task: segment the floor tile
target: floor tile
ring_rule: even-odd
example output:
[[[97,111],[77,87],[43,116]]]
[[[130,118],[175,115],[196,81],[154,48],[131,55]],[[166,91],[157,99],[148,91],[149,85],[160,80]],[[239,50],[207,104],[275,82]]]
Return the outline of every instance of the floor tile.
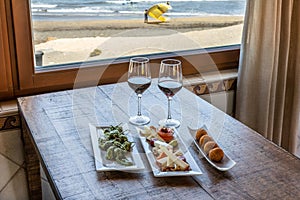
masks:
[[[0,181],[0,192],[2,189],[8,182],[11,178],[16,172],[20,167],[12,162],[11,161],[0,154],[0,172],[1,176]],[[1,197],[0,199],[2,199]]]
[[[19,165],[21,166],[23,164],[24,160],[24,153],[23,144],[21,138],[21,134],[20,130],[14,130],[10,131],[1,131],[0,134],[0,153],[6,156],[10,159],[15,162]]]
[[[11,181],[8,184],[0,194],[0,199],[3,200],[29,200],[27,185],[25,170],[22,168],[21,168]]]

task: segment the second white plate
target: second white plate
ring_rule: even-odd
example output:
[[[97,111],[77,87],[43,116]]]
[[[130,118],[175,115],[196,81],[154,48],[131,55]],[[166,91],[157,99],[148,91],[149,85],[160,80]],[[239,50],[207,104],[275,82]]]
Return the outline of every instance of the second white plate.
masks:
[[[189,176],[202,175],[202,171],[196,163],[189,151],[187,149],[182,140],[178,134],[176,130],[175,131],[174,137],[176,138],[185,158],[189,165],[191,170],[187,171],[169,171],[165,172],[161,171],[159,167],[156,163],[156,160],[154,155],[153,154],[151,145],[147,142],[145,137],[141,136],[140,131],[138,129],[139,133],[141,142],[146,154],[146,156],[149,162],[155,177],[161,177],[180,176]]]

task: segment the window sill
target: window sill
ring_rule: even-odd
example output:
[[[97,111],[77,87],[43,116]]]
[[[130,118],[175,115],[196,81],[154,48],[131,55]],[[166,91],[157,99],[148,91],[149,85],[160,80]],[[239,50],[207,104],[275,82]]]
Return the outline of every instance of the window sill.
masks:
[[[80,63],[67,65],[62,68],[57,68],[60,66],[53,67],[52,69],[48,68],[39,68],[34,74],[29,77],[25,77],[21,80],[20,86],[20,90],[16,91],[16,96],[21,96],[46,92],[83,87],[93,86],[101,84],[105,84],[114,83],[127,80],[126,76],[124,76],[128,70],[129,57],[125,57],[117,60],[107,60],[90,63],[84,66]],[[154,78],[158,76],[160,61],[165,58],[172,58],[181,60],[183,67],[183,75],[186,76],[194,74],[203,73],[219,70],[233,69],[238,67],[240,45],[234,45],[230,46],[196,50],[184,51],[173,53],[164,53],[145,55],[149,57],[151,61],[152,74]],[[30,77],[33,80],[28,80]]]

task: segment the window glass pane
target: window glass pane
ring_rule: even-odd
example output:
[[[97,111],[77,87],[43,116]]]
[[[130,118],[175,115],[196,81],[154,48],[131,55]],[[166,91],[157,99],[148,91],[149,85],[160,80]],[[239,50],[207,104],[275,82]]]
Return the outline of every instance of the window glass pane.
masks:
[[[192,49],[235,44],[239,44],[241,40],[244,13],[245,9],[245,0],[175,0],[167,2],[156,0],[37,0],[31,0],[31,5],[36,63],[37,66],[49,66],[53,65],[86,61],[91,60],[99,60],[107,58],[115,58],[143,54]],[[160,17],[158,15],[166,11]],[[152,17],[158,16],[158,20]]]

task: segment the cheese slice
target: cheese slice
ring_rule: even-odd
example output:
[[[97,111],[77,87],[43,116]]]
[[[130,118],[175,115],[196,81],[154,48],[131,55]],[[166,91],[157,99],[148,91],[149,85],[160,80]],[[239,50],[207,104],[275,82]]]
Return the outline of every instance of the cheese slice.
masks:
[[[162,158],[157,160],[157,163],[162,167],[168,166],[167,165],[167,161],[168,157],[164,157]]]
[[[184,170],[188,168],[189,166],[188,164],[177,157],[166,148],[167,147],[161,146],[160,148],[162,151],[163,152],[176,164],[180,166],[180,168]]]
[[[154,146],[157,147],[164,146],[171,151],[173,150],[173,146],[168,144],[165,142],[163,142],[158,140],[154,142]]]
[[[167,167],[173,167],[173,162],[169,156],[167,156],[167,165],[166,163]]]

